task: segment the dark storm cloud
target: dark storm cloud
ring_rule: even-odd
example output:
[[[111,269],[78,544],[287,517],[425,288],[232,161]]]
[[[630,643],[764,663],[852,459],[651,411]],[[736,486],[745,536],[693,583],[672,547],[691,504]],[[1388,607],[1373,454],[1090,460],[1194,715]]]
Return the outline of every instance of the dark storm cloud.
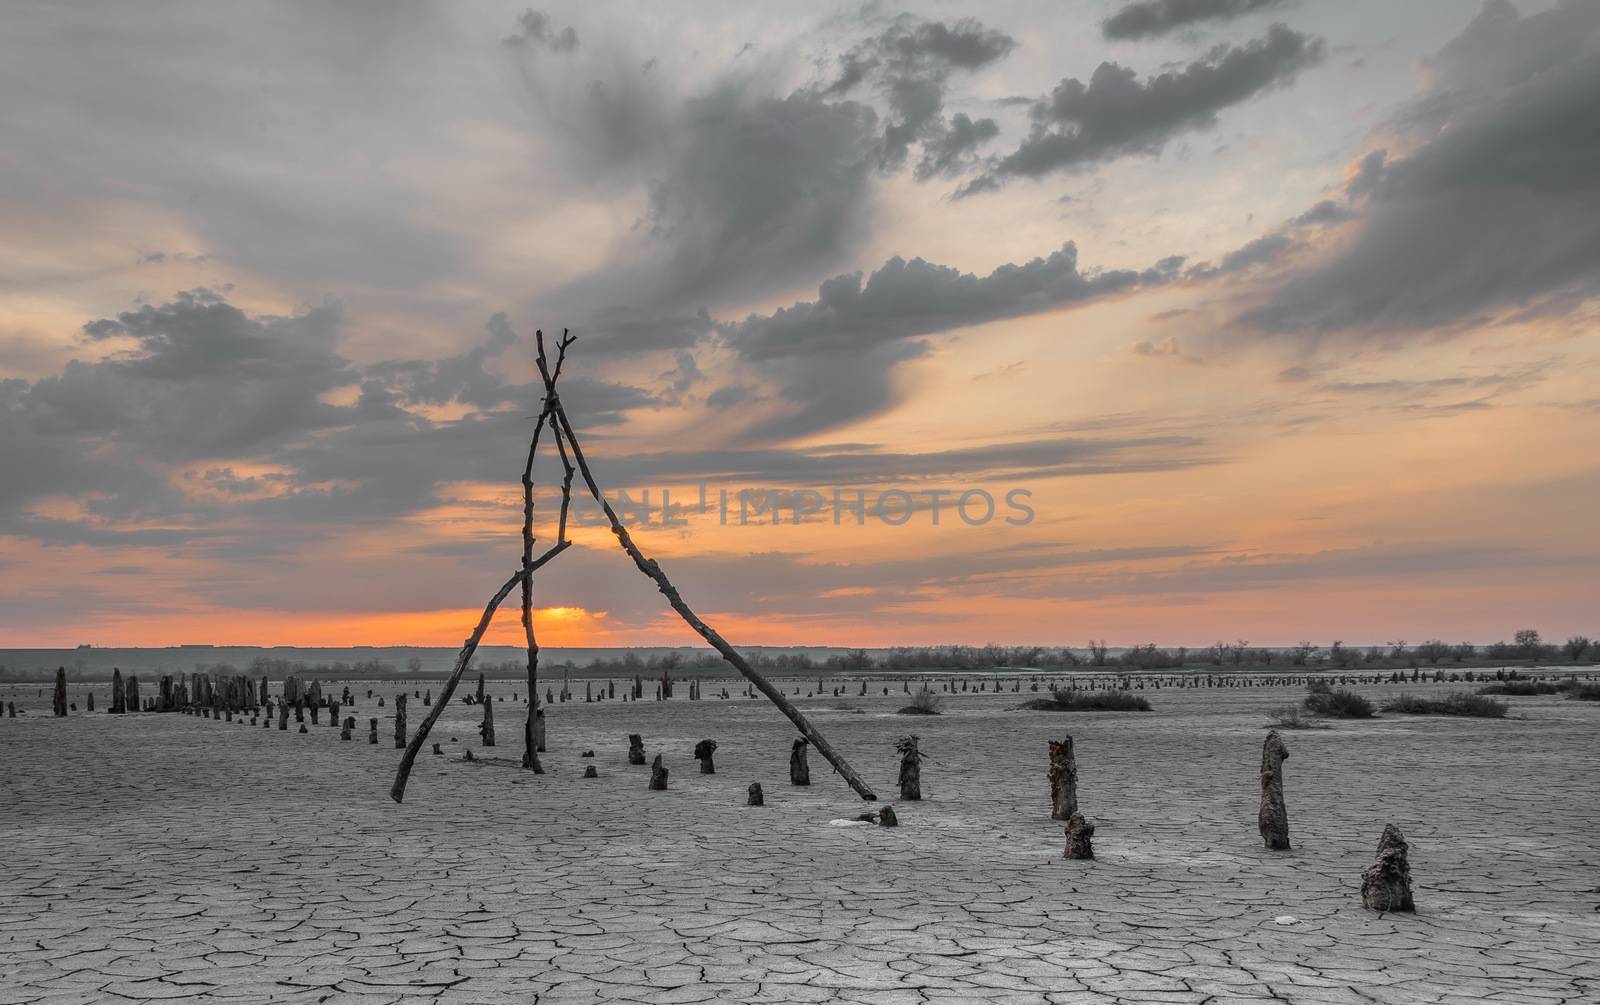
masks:
[[[1267,331],[1317,334],[1356,329],[1415,329],[1449,325],[1512,306],[1528,318],[1600,291],[1600,87],[1600,5],[1573,1],[1523,19],[1506,3],[1490,2],[1464,32],[1429,61],[1436,83],[1400,123],[1411,126],[1419,144],[1402,157],[1377,151],[1363,160],[1352,192],[1369,192],[1358,239],[1284,282],[1261,307],[1248,313],[1245,320]]]
[[[1163,35],[1176,29],[1203,22],[1222,22],[1231,21],[1257,11],[1283,6],[1285,0],[1139,0],[1125,6],[1102,23],[1102,32],[1107,39],[1132,40]]]
[[[862,85],[873,85],[886,99],[891,113],[883,134],[882,165],[893,170],[904,163],[913,144],[923,144],[923,158],[916,171],[920,179],[952,170],[945,165],[995,135],[999,129],[991,119],[947,124],[942,114],[950,78],[957,72],[973,72],[1003,59],[1017,43],[1009,36],[970,18],[947,24],[899,14],[882,32],[855,45],[842,59],[841,75],[823,93],[844,94]]]
[[[1101,63],[1086,84],[1075,78],[1064,79],[1050,95],[1035,102],[1031,111],[1032,132],[1016,149],[962,189],[963,195],[994,188],[1006,177],[1036,178],[1058,171],[1082,169],[1118,156],[1158,154],[1177,134],[1213,127],[1218,112],[1293,80],[1299,72],[1320,62],[1326,49],[1323,41],[1274,23],[1264,37],[1241,46],[1220,46],[1182,68],[1140,81],[1133,69],[1109,62]]]
[[[211,291],[196,290],[83,326],[87,344],[112,350],[98,361],[71,360],[60,373],[34,381],[0,380],[0,470],[28,472],[28,477],[0,480],[0,530],[58,543],[110,540],[149,545],[221,535],[206,526],[228,515],[280,521],[364,521],[403,514],[434,503],[436,487],[450,481],[504,479],[504,458],[521,452],[542,396],[541,385],[510,383],[484,367],[521,340],[498,315],[490,320],[485,343],[465,353],[436,360],[390,360],[357,369],[335,351],[343,319],[331,304],[286,317],[249,315]],[[574,421],[587,428],[616,424],[629,411],[661,404],[646,390],[573,373],[563,379]],[[28,511],[41,499],[74,497],[89,521],[49,518]],[[468,413],[455,420],[433,420],[416,408],[426,405],[465,405]],[[179,486],[168,466],[211,462],[193,483]],[[163,530],[109,529],[99,521],[161,520]],[[240,475],[231,467],[238,462],[277,469],[263,475]],[[329,404],[323,397],[356,388],[353,404]]]
[[[1126,270],[1085,273],[1079,269],[1076,246],[1070,241],[1051,255],[1021,264],[1007,264],[982,277],[920,259],[893,258],[865,279],[860,272],[837,276],[822,283],[816,300],[797,303],[768,315],[751,315],[742,321],[718,326],[722,336],[746,358],[765,359],[839,352],[862,352],[882,345],[994,321],[1042,312],[1164,279],[1173,263],[1142,273]]]

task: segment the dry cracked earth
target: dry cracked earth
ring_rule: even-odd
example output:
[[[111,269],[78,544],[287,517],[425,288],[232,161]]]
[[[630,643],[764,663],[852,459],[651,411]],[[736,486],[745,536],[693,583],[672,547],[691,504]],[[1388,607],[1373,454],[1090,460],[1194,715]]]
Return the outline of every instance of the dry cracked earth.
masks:
[[[386,795],[397,761],[387,708],[361,699],[355,743],[324,723],[303,734],[183,715],[50,714],[47,688],[0,687],[20,716],[0,721],[0,1003],[152,1001],[670,1003],[721,1002],[1245,1002],[1600,1002],[1600,706],[1545,697],[1515,698],[1505,721],[1397,717],[1287,734],[1286,792],[1295,849],[1267,853],[1256,832],[1257,770],[1266,711],[1297,699],[1294,689],[1161,689],[1150,713],[1033,713],[1012,710],[1017,694],[956,694],[941,717],[896,717],[903,693],[867,696],[799,700],[886,801],[894,794],[896,736],[915,731],[926,753],[923,802],[897,803],[899,829],[840,825],[874,804],[863,804],[813,751],[811,788],[787,785],[790,726],[765,700],[567,703],[552,708],[544,777],[517,770],[520,706],[498,708],[503,746],[485,751],[477,740],[478,708],[452,704],[434,734],[446,753],[421,757],[404,806]],[[1045,740],[1069,732],[1076,738],[1082,808],[1096,823],[1096,862],[1062,860],[1062,826],[1048,818]],[[1359,877],[1388,821],[1411,840],[1417,915],[1380,915],[1360,909]],[[646,791],[648,769],[625,764],[630,731],[671,767],[669,791]],[[715,775],[699,775],[690,751],[701,737],[718,739]],[[744,806],[749,782],[763,782],[767,806]],[[366,743],[368,717],[382,716],[379,746]],[[1380,699],[1399,687],[1357,688]]]

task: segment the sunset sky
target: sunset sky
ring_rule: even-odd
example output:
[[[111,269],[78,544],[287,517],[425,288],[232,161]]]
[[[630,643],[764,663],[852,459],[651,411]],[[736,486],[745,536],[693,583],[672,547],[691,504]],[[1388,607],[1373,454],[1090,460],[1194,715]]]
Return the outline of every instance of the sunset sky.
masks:
[[[1136,643],[1495,640],[1531,625],[1551,638],[1600,633],[1600,4],[1440,0],[1081,0],[1034,4],[466,3],[5,4],[0,15],[0,645],[457,644],[519,560],[522,456],[540,400],[532,359],[534,329],[577,333],[562,395],[602,485],[654,506],[633,532],[694,606],[735,644]],[[679,644],[695,638],[592,521],[536,584],[541,639],[553,645]],[[816,514],[738,520],[739,491],[777,489],[827,500]],[[548,539],[559,463],[542,457],[541,536]],[[488,640],[515,645],[521,630],[507,609]],[[663,526],[659,499],[693,504],[708,498]],[[869,503],[834,520],[833,492]]]

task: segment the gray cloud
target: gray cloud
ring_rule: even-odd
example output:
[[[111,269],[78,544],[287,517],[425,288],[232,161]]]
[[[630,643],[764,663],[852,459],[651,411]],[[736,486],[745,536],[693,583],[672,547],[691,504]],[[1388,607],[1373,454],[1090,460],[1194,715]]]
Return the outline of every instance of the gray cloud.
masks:
[[[1405,117],[1420,143],[1404,157],[1375,151],[1363,160],[1352,192],[1370,192],[1358,238],[1283,282],[1264,305],[1244,315],[1247,322],[1268,331],[1318,334],[1354,329],[1385,330],[1439,327],[1514,305],[1531,317],[1600,291],[1600,134],[1593,126],[1600,118],[1600,6],[1573,1],[1522,19],[1505,3],[1490,2],[1464,32],[1429,61],[1438,76],[1435,86]]]
[[[860,272],[833,277],[820,285],[817,299],[719,326],[722,335],[746,358],[766,359],[836,352],[860,352],[880,345],[994,321],[1033,314],[1131,288],[1142,282],[1160,282],[1173,262],[1142,274],[1129,270],[1085,273],[1079,270],[1076,245],[1069,242],[1050,255],[1021,264],[1006,264],[983,277],[923,260],[894,257],[864,280]]]
[[[519,16],[516,31],[503,40],[506,45],[516,48],[533,46],[557,53],[570,52],[578,48],[579,40],[575,30],[569,26],[556,31],[547,14],[529,8]]]
[[[1176,29],[1206,21],[1221,22],[1231,21],[1254,12],[1281,6],[1285,0],[1138,0],[1126,5],[1102,23],[1103,37],[1115,40],[1133,40],[1163,35]]]
[[[997,134],[998,126],[988,118],[975,123],[965,115],[947,125],[942,113],[949,80],[956,72],[972,72],[1003,59],[1017,43],[1009,36],[970,18],[947,24],[902,13],[880,33],[854,46],[842,59],[841,75],[824,93],[843,94],[870,82],[885,98],[892,114],[883,131],[882,165],[893,170],[903,164],[913,143],[924,145],[924,156],[916,171],[920,180],[953,170],[960,156]]]
[[[1274,23],[1263,38],[1235,47],[1219,46],[1181,69],[1139,81],[1134,70],[1109,62],[1101,63],[1086,84],[1075,78],[1066,79],[1032,107],[1033,130],[1015,151],[999,159],[990,171],[962,188],[963,195],[994,188],[1006,177],[1036,178],[1058,171],[1080,169],[1118,156],[1158,154],[1175,135],[1214,126],[1219,111],[1293,80],[1299,72],[1320,62],[1326,49],[1323,41]]]
[[[86,343],[114,350],[98,361],[71,360],[61,372],[35,381],[0,380],[0,469],[29,473],[0,484],[0,530],[52,542],[156,544],[234,538],[214,525],[234,517],[281,521],[374,521],[433,504],[438,485],[461,480],[507,480],[506,459],[522,452],[543,386],[508,382],[483,365],[520,341],[499,315],[490,320],[486,342],[466,353],[437,360],[390,360],[357,369],[336,351],[343,318],[337,306],[327,304],[290,317],[250,316],[211,291],[197,290],[84,325]],[[627,411],[660,405],[659,398],[640,388],[573,373],[564,379],[574,420],[591,429],[619,422]],[[32,503],[58,495],[76,499],[87,520],[41,517],[27,512]],[[427,405],[467,405],[460,419],[435,421],[416,408]],[[169,477],[172,467],[210,461],[200,477],[184,485]],[[161,521],[162,530],[106,528],[99,521]],[[324,396],[354,387],[360,390],[353,405],[329,404]],[[232,466],[246,463],[278,469],[268,474],[241,476]]]

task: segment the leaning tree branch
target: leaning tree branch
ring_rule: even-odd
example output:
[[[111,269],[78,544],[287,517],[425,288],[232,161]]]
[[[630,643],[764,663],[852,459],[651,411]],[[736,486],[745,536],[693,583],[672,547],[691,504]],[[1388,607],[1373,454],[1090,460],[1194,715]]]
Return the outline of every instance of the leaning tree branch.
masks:
[[[552,422],[564,438],[574,461],[590,492],[607,517],[612,531],[640,571],[654,581],[660,591],[680,617],[785,714],[820,753],[864,800],[876,800],[874,793],[844,759],[781,692],[753,668],[717,631],[702,620],[686,603],[656,562],[645,557],[602,493],[586,461],[569,419],[554,390],[554,376],[541,362],[541,372],[546,384],[547,403],[552,415]]]
[[[571,542],[562,541],[554,545],[528,566],[515,572],[489,601],[473,632],[464,642],[451,675],[444,685],[441,695],[410,741],[400,763],[390,794],[393,800],[401,803],[414,761],[431,729],[452,697],[497,609],[513,588],[567,548]]]

